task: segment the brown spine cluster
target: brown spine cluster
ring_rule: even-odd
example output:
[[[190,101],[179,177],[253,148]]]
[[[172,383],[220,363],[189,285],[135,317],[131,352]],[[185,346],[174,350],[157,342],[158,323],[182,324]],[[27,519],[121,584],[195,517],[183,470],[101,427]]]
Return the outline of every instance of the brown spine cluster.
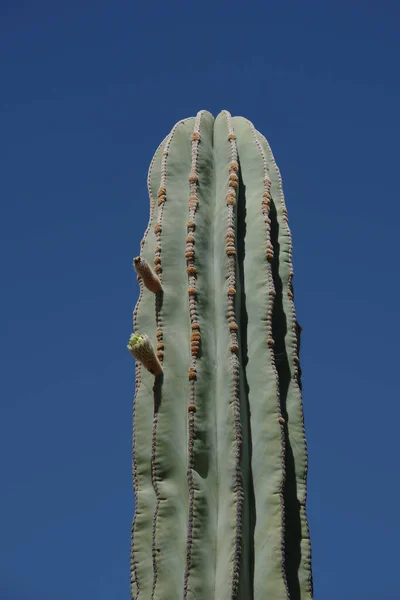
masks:
[[[280,487],[281,521],[281,554],[282,576],[288,597],[289,597],[289,591],[286,572],[285,557],[285,516],[284,489],[286,472],[285,461],[286,448],[284,427],[285,421],[282,415],[278,372],[276,366],[274,348],[275,342],[273,338],[272,318],[276,293],[273,277],[272,263],[274,256],[274,250],[271,242],[270,209],[272,199],[271,192],[271,183],[266,156],[255,129],[252,123],[248,122],[252,132],[254,140],[262,160],[264,172],[264,189],[261,201],[261,211],[265,225],[266,239],[266,257],[267,261],[266,266],[268,285],[268,294],[269,298],[266,322],[267,332],[267,343],[269,348],[271,364],[272,366],[276,383],[276,392],[278,421],[281,426],[281,461],[282,477]]]
[[[236,598],[239,590],[240,570],[242,551],[242,541],[244,494],[241,467],[242,445],[242,427],[241,423],[239,391],[240,381],[240,368],[238,354],[239,350],[238,333],[238,326],[236,320],[235,300],[236,292],[236,228],[235,223],[236,219],[235,208],[237,201],[237,196],[239,177],[238,151],[237,150],[236,137],[229,112],[225,111],[228,128],[228,139],[231,151],[231,160],[229,164],[228,189],[226,196],[226,200],[228,215],[226,237],[226,253],[228,257],[228,268],[227,311],[230,341],[231,363],[231,369],[233,382],[231,403],[234,413],[235,438],[236,448],[235,483],[234,489],[236,498],[236,533],[232,580],[232,598]]]
[[[193,536],[194,498],[194,482],[192,473],[194,465],[194,446],[196,402],[196,387],[197,373],[196,366],[201,346],[201,334],[196,302],[197,298],[196,280],[197,274],[195,262],[195,232],[196,226],[195,221],[198,204],[198,187],[199,179],[197,171],[198,151],[199,144],[201,143],[200,128],[202,111],[196,117],[193,133],[191,137],[192,147],[191,155],[192,159],[189,180],[190,193],[188,201],[189,216],[187,226],[187,232],[185,254],[188,278],[189,311],[192,334],[190,340],[190,350],[191,356],[188,374],[189,382],[189,399],[188,410],[189,430],[188,453],[188,471],[187,475],[189,494],[188,534],[187,541],[186,564],[184,578],[184,600],[188,598],[188,586],[191,567]]]

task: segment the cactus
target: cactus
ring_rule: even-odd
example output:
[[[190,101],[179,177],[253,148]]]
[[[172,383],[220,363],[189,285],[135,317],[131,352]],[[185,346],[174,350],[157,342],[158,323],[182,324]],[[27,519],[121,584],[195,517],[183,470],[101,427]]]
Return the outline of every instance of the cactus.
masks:
[[[131,550],[131,598],[138,600],[310,600],[313,596],[310,538],[306,513],[307,456],[302,403],[299,352],[301,327],[297,324],[293,296],[292,244],[280,174],[266,139],[247,120],[224,111],[215,118],[203,110],[194,117],[178,122],[156,151],[148,172],[150,218],[135,265],[139,276],[140,295],[134,312],[134,331],[147,337],[136,337],[134,344],[158,344],[152,360],[161,366],[152,373],[131,342],[130,349],[136,358],[133,443],[133,471],[135,506]],[[151,285],[145,284],[140,262]]]

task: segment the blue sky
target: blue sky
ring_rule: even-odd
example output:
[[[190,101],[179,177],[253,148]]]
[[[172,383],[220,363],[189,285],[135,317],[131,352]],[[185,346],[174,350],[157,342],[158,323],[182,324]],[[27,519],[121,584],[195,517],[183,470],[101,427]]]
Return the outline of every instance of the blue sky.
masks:
[[[145,177],[154,150],[176,121],[204,108],[216,114],[222,109],[247,117],[267,136],[282,172],[294,244],[296,307],[303,328],[302,357],[305,414],[310,458],[308,511],[312,538],[315,600],[396,600],[400,598],[398,574],[399,494],[397,426],[400,416],[397,378],[400,330],[398,317],[399,273],[398,267],[400,78],[398,28],[400,8],[397,2],[313,1],[187,3],[71,0],[67,2],[0,0],[0,119],[1,209],[0,232],[1,290],[0,469],[2,484],[0,503],[0,598],[6,600],[77,600],[129,598],[129,542],[133,502],[131,482],[131,417],[133,390],[133,362],[126,349],[138,289],[131,265],[149,216]]]

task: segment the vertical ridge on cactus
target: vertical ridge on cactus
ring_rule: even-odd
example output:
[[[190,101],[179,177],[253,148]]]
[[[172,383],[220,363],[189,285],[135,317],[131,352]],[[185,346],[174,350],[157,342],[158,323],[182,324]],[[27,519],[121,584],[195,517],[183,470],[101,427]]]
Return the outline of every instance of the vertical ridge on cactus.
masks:
[[[292,243],[280,174],[267,141],[248,120],[223,111],[215,118],[205,110],[198,115],[178,122],[157,149],[149,169],[150,220],[141,244],[138,265],[148,265],[154,285],[146,289],[141,276],[139,297],[134,313],[134,332],[144,332],[158,343],[154,355],[163,373],[156,377],[136,361],[133,440],[133,479],[135,504],[131,548],[131,597],[136,600],[261,600],[309,600],[313,599],[310,539],[306,511],[307,454],[301,389],[299,357],[299,331],[293,299]],[[135,343],[144,339],[136,333]]]

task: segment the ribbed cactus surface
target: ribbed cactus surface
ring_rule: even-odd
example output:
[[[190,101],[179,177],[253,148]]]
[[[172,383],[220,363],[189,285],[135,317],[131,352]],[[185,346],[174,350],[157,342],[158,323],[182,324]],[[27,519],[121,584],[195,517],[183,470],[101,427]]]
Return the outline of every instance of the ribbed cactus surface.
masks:
[[[133,463],[135,510],[132,531],[131,566],[131,596],[137,600],[310,600],[312,596],[311,552],[306,510],[307,456],[302,403],[299,358],[300,331],[295,312],[293,297],[292,245],[280,174],[268,143],[249,121],[223,111],[215,118],[204,110],[195,117],[179,121],[157,149],[149,169],[150,220],[134,265],[139,274],[140,294],[134,313],[134,332],[129,346],[136,359],[136,383],[134,404]],[[149,345],[154,347],[153,366],[149,368]]]

